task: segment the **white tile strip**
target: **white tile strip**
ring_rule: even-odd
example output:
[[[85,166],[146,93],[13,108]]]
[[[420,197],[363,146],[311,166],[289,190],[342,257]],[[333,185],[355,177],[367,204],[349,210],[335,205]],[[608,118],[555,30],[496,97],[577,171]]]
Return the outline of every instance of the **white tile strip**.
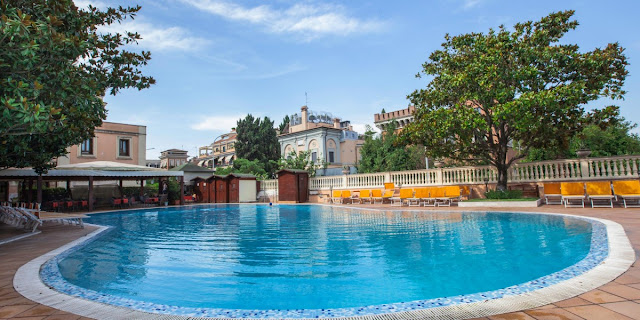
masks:
[[[603,223],[607,229],[609,249],[609,255],[601,264],[578,276],[538,290],[484,301],[418,310],[413,310],[386,314],[336,318],[346,320],[389,320],[412,319],[460,319],[493,315],[533,308],[573,297],[601,286],[615,279],[627,270],[635,260],[635,253],[621,225],[612,221],[602,219],[588,218]],[[14,276],[14,288],[25,297],[38,303],[68,312],[87,317],[99,319],[205,319],[183,316],[148,313],[87,300],[60,293],[46,286],[40,279],[40,268],[51,258],[105,231],[107,227],[96,226],[98,229],[90,234],[34,259],[21,267]],[[209,318],[213,319],[229,319],[227,318]],[[561,214],[565,216],[577,217]]]

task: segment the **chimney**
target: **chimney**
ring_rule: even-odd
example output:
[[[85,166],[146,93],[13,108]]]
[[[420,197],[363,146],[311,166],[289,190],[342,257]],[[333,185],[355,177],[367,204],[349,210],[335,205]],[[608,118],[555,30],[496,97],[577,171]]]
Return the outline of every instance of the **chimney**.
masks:
[[[303,127],[305,129],[307,129],[308,115],[308,108],[306,105],[301,107],[301,115]]]
[[[338,118],[334,118],[333,120],[333,124],[334,128],[340,129],[340,119]]]

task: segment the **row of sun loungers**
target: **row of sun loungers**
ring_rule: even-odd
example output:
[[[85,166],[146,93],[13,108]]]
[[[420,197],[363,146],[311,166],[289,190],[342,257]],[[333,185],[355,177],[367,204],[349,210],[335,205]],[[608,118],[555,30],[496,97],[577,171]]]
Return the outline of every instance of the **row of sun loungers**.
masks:
[[[405,205],[410,206],[451,206],[453,201],[460,200],[463,195],[460,186],[428,187],[416,188],[401,188],[398,196],[394,196],[395,191],[392,184],[390,186],[385,184],[388,189],[383,190],[379,189],[368,189],[360,190],[359,193],[348,190],[333,190],[331,200],[334,203],[356,203],[365,204],[363,203],[378,204],[389,203],[393,206],[401,206]]]
[[[28,210],[23,208],[18,207],[0,206],[0,221],[4,223],[12,226],[18,228],[28,230],[34,233],[39,225],[43,224],[41,220]]]
[[[636,180],[623,180],[619,181],[579,182],[544,183],[545,204],[564,204],[565,207],[580,207],[584,208],[585,201],[589,201],[592,207],[604,207],[613,208],[613,202],[621,200],[625,208],[632,207],[640,207],[640,181]]]

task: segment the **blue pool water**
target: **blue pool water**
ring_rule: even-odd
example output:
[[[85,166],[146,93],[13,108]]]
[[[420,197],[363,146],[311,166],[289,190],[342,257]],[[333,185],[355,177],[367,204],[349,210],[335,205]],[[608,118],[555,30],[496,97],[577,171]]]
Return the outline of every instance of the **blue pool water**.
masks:
[[[530,281],[558,271],[577,263],[589,253],[593,226],[589,221],[550,215],[489,213],[364,211],[321,206],[286,206],[223,205],[152,209],[92,215],[89,222],[113,227],[110,231],[57,262],[64,280],[76,286],[112,296],[164,305],[197,308],[256,309],[303,309],[344,308],[420,300],[490,291]]]

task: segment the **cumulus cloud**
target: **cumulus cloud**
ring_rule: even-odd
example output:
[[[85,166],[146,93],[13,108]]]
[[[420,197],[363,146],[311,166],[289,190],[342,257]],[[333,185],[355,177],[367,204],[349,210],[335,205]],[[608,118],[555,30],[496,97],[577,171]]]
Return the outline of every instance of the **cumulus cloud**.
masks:
[[[210,116],[201,118],[200,121],[196,122],[195,124],[191,125],[191,129],[202,131],[219,131],[228,132],[232,128],[236,127],[238,120],[245,117],[245,115],[234,115],[230,116]]]
[[[347,35],[357,33],[365,33],[378,31],[384,26],[383,22],[372,20],[362,20],[348,15],[342,6],[323,4],[295,4],[288,8],[277,8],[267,5],[261,5],[253,7],[247,7],[231,2],[215,0],[179,0],[202,11],[234,21],[245,22],[263,27],[270,33],[284,34],[285,33],[301,35],[307,39],[311,39],[325,35]]]
[[[162,51],[166,50],[193,51],[197,50],[208,44],[209,40],[191,35],[189,31],[180,27],[162,27],[144,21],[140,19],[129,20],[122,23],[106,26],[100,29],[101,31],[113,33],[137,32],[141,35],[142,39],[138,41],[139,47],[151,50]]]

